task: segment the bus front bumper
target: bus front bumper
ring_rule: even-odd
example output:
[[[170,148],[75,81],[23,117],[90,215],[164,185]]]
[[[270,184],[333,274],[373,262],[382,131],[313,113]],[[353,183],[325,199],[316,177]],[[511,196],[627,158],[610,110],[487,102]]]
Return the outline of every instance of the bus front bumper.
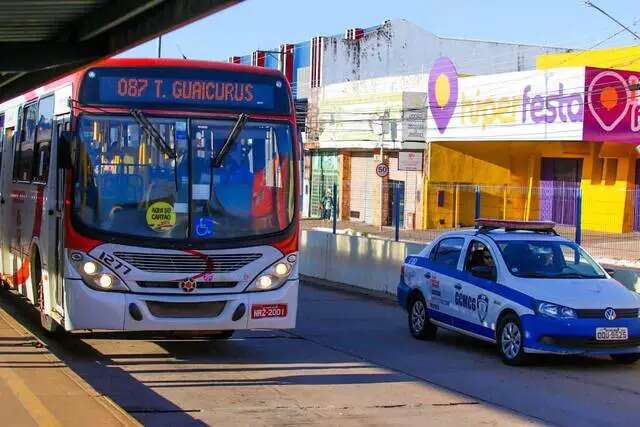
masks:
[[[213,331],[255,329],[287,329],[294,328],[296,323],[298,292],[298,279],[288,280],[283,287],[273,291],[227,294],[187,295],[164,295],[111,292],[102,292],[91,289],[80,280],[65,279],[65,330],[84,330],[88,329],[124,331]]]

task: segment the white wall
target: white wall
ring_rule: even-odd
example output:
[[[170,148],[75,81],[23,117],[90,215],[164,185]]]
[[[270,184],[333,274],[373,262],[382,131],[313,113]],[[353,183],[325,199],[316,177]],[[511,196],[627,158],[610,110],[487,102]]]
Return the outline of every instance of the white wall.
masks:
[[[541,54],[546,53],[567,51],[567,49],[507,43],[441,38],[406,20],[392,20],[367,33],[360,40],[348,40],[341,37],[328,37],[324,45],[322,72],[322,85],[386,76],[427,73],[436,58],[442,56],[450,57],[459,72],[476,75],[517,71],[534,68],[536,57]]]
[[[407,255],[418,253],[425,245],[345,235],[328,233],[323,231],[303,230],[301,234],[300,265],[300,273],[305,276],[387,293],[395,295],[399,279],[400,267]]]
[[[300,251],[300,274],[309,277],[352,286],[364,289],[377,291],[395,295],[400,275],[400,267],[406,256],[419,253],[425,245],[421,244],[360,237],[341,234],[334,235],[323,231],[303,230],[301,234]],[[618,267],[612,267],[615,271],[613,276],[629,289],[640,292],[640,271]]]

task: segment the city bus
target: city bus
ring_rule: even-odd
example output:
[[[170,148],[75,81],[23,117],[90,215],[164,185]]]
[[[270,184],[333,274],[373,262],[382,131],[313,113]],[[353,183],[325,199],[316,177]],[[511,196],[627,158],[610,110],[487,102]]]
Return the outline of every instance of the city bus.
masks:
[[[20,294],[39,309],[43,329],[53,333],[82,330],[143,331],[198,331],[229,338],[234,330],[294,328],[297,314],[299,214],[301,153],[290,87],[283,74],[276,70],[232,64],[187,60],[153,59],[108,59],[0,105],[0,259],[3,287]]]

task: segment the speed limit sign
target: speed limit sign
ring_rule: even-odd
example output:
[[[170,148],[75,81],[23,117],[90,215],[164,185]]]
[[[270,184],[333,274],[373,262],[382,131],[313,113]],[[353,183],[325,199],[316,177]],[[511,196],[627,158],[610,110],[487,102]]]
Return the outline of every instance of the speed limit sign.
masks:
[[[388,176],[389,170],[388,166],[384,163],[379,163],[376,167],[376,174],[381,178]]]

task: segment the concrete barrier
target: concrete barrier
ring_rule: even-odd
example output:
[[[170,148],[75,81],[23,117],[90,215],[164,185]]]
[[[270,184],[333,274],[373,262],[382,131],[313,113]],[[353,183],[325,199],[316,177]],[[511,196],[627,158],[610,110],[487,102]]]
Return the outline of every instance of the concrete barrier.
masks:
[[[308,277],[394,295],[398,284],[400,267],[407,255],[416,254],[424,248],[424,244],[401,242],[340,234],[335,235],[324,231],[302,230],[300,250],[300,273]],[[610,266],[614,271],[613,277],[629,289],[640,292],[640,270],[630,269],[618,266]]]
[[[343,235],[335,235],[326,232],[310,230],[303,230],[301,237],[300,262],[300,274],[309,277],[386,293],[394,295],[398,284],[400,267],[407,255],[418,253],[423,249],[425,245],[412,243]]]

